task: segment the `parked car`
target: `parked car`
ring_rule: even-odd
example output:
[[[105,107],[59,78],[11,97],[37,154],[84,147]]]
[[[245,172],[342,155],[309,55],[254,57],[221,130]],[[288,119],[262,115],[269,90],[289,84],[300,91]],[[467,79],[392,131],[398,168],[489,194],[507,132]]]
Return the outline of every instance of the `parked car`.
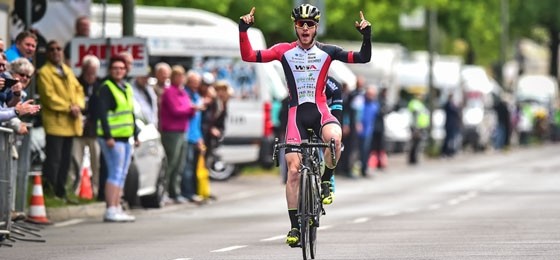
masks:
[[[147,125],[138,119],[136,122],[140,130],[139,136],[140,146],[133,149],[132,159],[127,176],[124,189],[124,197],[131,207],[135,207],[140,206],[148,208],[157,208],[161,207],[161,201],[163,196],[165,180],[164,180],[167,163],[164,149],[161,143],[160,134],[157,129],[152,123]]]

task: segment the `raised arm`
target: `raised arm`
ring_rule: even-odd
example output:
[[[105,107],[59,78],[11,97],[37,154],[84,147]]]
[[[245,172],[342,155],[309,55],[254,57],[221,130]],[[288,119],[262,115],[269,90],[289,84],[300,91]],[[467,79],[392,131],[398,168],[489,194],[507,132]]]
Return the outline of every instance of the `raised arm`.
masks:
[[[252,62],[268,62],[280,59],[278,53],[274,49],[274,47],[266,50],[254,50],[249,40],[247,30],[253,25],[254,21],[254,16],[255,8],[254,6],[248,14],[240,17],[239,24],[239,33],[240,47],[241,57],[243,61]]]
[[[368,63],[371,59],[371,23],[366,20],[365,19],[362,11],[360,11],[360,15],[361,21],[359,22],[356,21],[355,24],[356,29],[362,34],[362,42],[361,47],[359,52],[349,51],[345,51],[339,50],[341,51],[335,53],[334,59],[339,60],[343,62],[350,63]]]

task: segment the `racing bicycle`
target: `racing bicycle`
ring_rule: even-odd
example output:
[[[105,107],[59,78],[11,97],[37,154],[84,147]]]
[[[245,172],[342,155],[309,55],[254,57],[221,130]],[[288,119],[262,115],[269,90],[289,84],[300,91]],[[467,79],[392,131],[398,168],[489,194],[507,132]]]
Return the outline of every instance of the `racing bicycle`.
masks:
[[[321,200],[321,170],[323,159],[321,148],[327,148],[331,150],[331,159],[334,165],[336,163],[335,148],[335,143],[333,138],[329,143],[320,142],[318,137],[309,129],[311,137],[307,140],[303,140],[301,144],[280,143],[276,137],[273,154],[273,160],[276,166],[279,167],[278,158],[278,153],[281,148],[290,148],[298,150],[301,154],[301,165],[299,169],[300,177],[300,186],[298,196],[298,205],[297,214],[300,226],[300,246],[302,250],[304,260],[311,259],[315,259],[317,244],[317,229],[320,223],[320,217],[326,213]]]

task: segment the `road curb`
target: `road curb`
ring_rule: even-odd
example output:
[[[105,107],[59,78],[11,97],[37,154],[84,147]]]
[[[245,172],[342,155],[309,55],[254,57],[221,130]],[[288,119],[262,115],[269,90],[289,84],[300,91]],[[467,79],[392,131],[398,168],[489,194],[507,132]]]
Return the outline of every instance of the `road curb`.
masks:
[[[101,219],[105,211],[105,202],[97,202],[85,205],[73,205],[64,207],[50,208],[46,208],[47,213],[47,217],[53,222],[59,222],[79,218],[99,218]]]

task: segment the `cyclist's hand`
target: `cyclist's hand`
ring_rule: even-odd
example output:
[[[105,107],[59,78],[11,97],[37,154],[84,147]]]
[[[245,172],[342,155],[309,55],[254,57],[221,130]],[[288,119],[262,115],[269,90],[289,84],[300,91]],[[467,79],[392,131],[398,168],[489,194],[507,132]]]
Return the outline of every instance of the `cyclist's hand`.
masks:
[[[254,17],[255,7],[252,7],[252,8],[248,14],[240,17],[239,26],[239,30],[242,31],[246,31],[253,25],[254,21]]]
[[[365,19],[362,11],[360,11],[360,17],[361,21],[360,22],[356,21],[355,24],[356,29],[363,35],[370,35],[371,33],[371,23],[366,20]]]

